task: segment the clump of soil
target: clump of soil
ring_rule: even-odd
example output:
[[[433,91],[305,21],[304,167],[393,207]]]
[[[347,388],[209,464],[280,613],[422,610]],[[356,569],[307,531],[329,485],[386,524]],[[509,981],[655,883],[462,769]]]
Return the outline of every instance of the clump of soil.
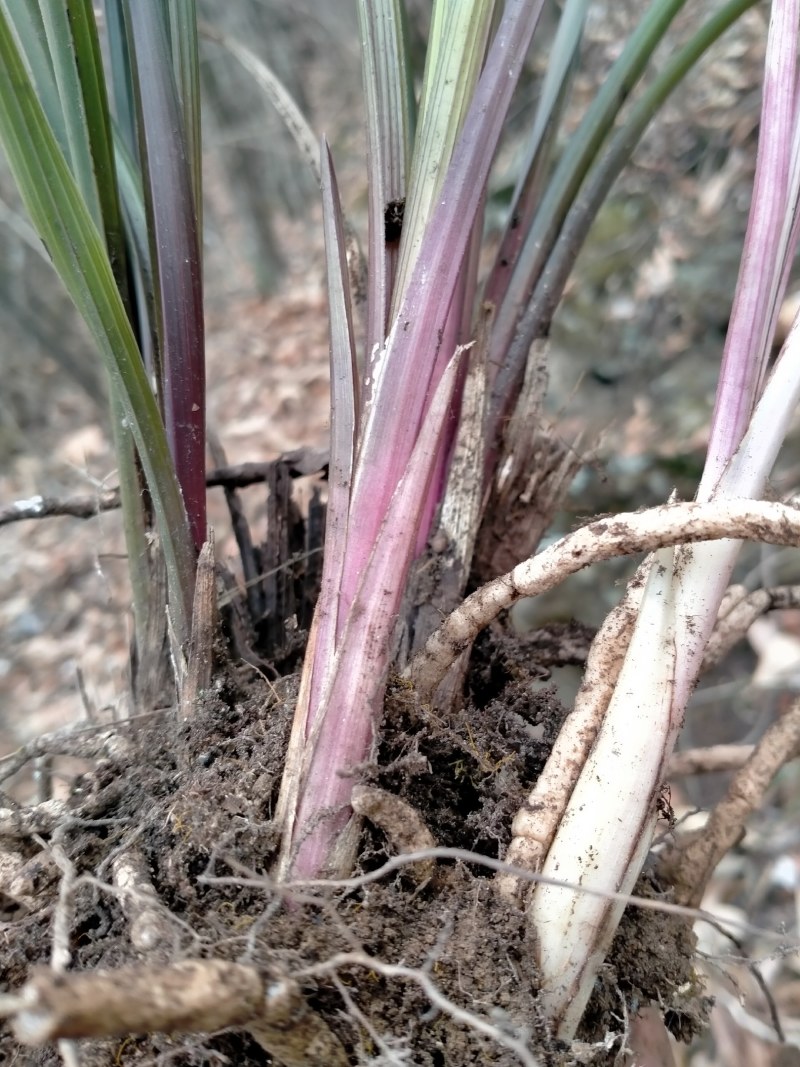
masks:
[[[665,912],[628,908],[624,914],[607,960],[583,1017],[582,1033],[587,1041],[601,1041],[608,1032],[609,1019],[635,1015],[640,1007],[652,1003],[660,1006],[666,1027],[676,1039],[688,1043],[707,1028],[713,999],[705,996],[692,964],[697,944],[691,924]],[[670,888],[660,885],[655,875],[646,869],[634,888],[634,896],[671,902]]]
[[[33,966],[49,964],[56,916],[65,924],[72,969],[113,968],[140,962],[155,967],[183,959],[214,958],[248,963],[268,974],[291,975],[340,1041],[352,1063],[411,1063],[425,1065],[518,1064],[514,1041],[534,1049],[543,1065],[573,1063],[570,1052],[551,1039],[538,1009],[534,951],[522,911],[492,892],[491,871],[478,864],[442,862],[422,881],[407,867],[368,881],[393,853],[383,831],[365,821],[359,870],[350,886],[325,891],[305,888],[287,899],[268,878],[279,840],[272,820],[296,695],[296,678],[246,685],[229,670],[190,721],[131,722],[117,727],[127,744],[74,781],[64,813],[37,839],[23,833],[2,841],[18,855],[10,883],[30,891],[8,895],[0,981],[7,990],[23,986]],[[410,803],[438,843],[501,859],[508,843],[512,816],[541,769],[566,713],[551,691],[532,690],[531,681],[548,671],[545,649],[558,641],[514,637],[500,630],[484,635],[475,651],[465,706],[446,720],[421,707],[400,680],[389,685],[377,757],[357,777]],[[619,1028],[620,995],[634,1014],[637,1003],[658,1002],[672,1010],[681,1037],[691,1031],[689,998],[676,999],[691,977],[692,944],[685,925],[658,913],[632,912],[622,929],[588,1016],[586,1038],[598,1041]],[[234,1031],[208,1035],[141,1035],[82,1045],[83,1063],[173,1065],[275,1062],[247,1033]],[[131,941],[132,917],[112,876],[117,860],[133,851],[141,855],[162,908],[163,934],[157,944],[135,950]],[[7,1029],[0,1032],[0,1063],[51,1064],[62,1062],[53,1047],[21,1052]],[[417,970],[447,999],[435,1005],[411,972]],[[325,967],[336,954],[348,954],[349,961]],[[63,894],[65,869],[73,885]]]

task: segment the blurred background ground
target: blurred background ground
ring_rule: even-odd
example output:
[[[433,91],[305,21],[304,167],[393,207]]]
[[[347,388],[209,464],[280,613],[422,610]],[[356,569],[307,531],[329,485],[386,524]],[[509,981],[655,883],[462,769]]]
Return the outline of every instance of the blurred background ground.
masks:
[[[555,536],[584,515],[661,502],[675,485],[689,498],[697,482],[747,214],[754,161],[767,11],[761,4],[746,16],[669,102],[600,216],[553,331],[550,416],[567,441],[581,433],[588,459],[573,485]],[[264,95],[217,44],[203,44],[203,76],[208,105],[205,146],[209,421],[232,463],[272,459],[283,450],[327,444],[327,325],[318,192]],[[110,715],[127,713],[128,601],[119,517],[109,512],[86,522],[67,517],[0,528],[0,753],[28,738],[102,708]],[[103,404],[104,386],[91,344],[46,264],[18,206],[6,169],[0,170],[0,369],[0,501],[90,493],[115,482]],[[226,5],[223,15],[211,1],[199,4],[209,18],[265,56],[295,95],[316,129],[331,139],[349,216],[363,235],[366,195],[356,22],[352,3],[295,3],[290,14],[272,0]],[[756,648],[745,648],[699,692],[686,725],[685,745],[756,739],[800,686],[800,620],[785,612]],[[797,938],[800,789],[795,768],[788,767],[742,845],[726,862],[712,888],[715,902],[752,922]],[[686,1054],[694,1065],[776,1064],[766,1007],[748,969],[727,960],[706,964],[719,1002],[710,1037]],[[629,564],[611,564],[586,573],[521,616],[523,626],[574,615],[596,625],[616,598]],[[586,48],[586,71],[576,83],[576,116],[615,56],[638,4],[595,5]],[[514,175],[515,147],[535,104],[535,78],[547,49],[539,48],[515,113],[488,209],[489,226],[499,224]],[[765,962],[764,969],[795,1043],[800,1032],[800,972],[796,957]],[[752,586],[798,580],[798,554],[751,549],[741,568]],[[725,779],[676,786],[672,800],[679,812],[717,800]],[[773,482],[776,493],[794,491],[799,483],[795,435]],[[214,489],[210,508],[222,558],[233,552],[221,497]],[[423,38],[426,4],[410,4],[416,41]],[[675,27],[678,38],[700,17],[697,4]],[[262,489],[248,489],[252,515],[263,514]],[[734,946],[708,945],[715,957],[741,954]],[[761,954],[766,945],[750,940],[742,948]],[[566,693],[575,679],[558,679]]]

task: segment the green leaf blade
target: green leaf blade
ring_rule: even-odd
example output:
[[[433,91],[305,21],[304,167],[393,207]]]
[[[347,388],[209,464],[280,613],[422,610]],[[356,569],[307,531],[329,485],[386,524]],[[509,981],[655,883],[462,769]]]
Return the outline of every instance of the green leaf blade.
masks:
[[[98,345],[113,386],[124,399],[126,418],[136,441],[156,510],[159,531],[167,563],[174,625],[180,641],[187,635],[194,578],[194,565],[183,502],[171,462],[162,423],[124,307],[114,279],[102,237],[81,196],[36,95],[4,12],[0,12],[0,135],[24,203],[58,273]]]
[[[127,13],[130,28],[135,89],[139,106],[139,142],[151,243],[151,260],[156,287],[156,315],[161,354],[164,419],[177,475],[183,493],[195,548],[198,552],[206,540],[205,431],[205,370],[201,248],[181,113],[174,80],[170,53],[161,11],[156,5],[129,3]]]

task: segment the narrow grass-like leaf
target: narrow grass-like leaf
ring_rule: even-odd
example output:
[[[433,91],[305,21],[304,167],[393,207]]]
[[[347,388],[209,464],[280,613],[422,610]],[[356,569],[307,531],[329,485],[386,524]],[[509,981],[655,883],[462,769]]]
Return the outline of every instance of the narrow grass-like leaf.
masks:
[[[800,319],[796,319],[760,397],[739,448],[726,467],[721,484],[726,496],[756,496],[762,491],[776,461],[781,445],[790,429],[800,398],[800,375],[796,372],[800,363]]]
[[[533,127],[526,149],[526,155],[513,200],[518,202],[527,178],[535,166],[546,131],[560,112],[570,79],[570,72],[574,70],[584,30],[590,0],[566,0],[560,18],[555,38],[549,51],[548,67],[540,89]]]
[[[302,156],[312,171],[317,182],[321,184],[321,176],[318,141],[302,112],[287,89],[268,65],[248,48],[210,24],[201,20],[200,29],[203,37],[216,42],[226,49],[254,78],[264,91],[294,140]]]
[[[787,210],[791,155],[797,120],[797,53],[800,6],[795,0],[773,3],[764,76],[757,168],[744,249],[724,352],[709,442],[708,454],[699,492],[701,499],[711,497],[721,472],[742,438],[764,378],[788,269],[794,250],[787,247],[795,215]]]
[[[147,215],[141,178],[141,174],[122,137],[118,136],[114,138],[114,155],[121,208],[125,219],[125,230],[129,243],[130,254],[136,265],[146,296],[146,306],[137,300],[137,309],[141,318],[146,310],[153,309],[153,283],[147,227]]]
[[[126,402],[119,383],[112,383],[109,389],[112,429],[117,468],[124,533],[132,600],[135,644],[140,662],[148,637],[147,619],[153,611],[164,617],[164,603],[154,604],[149,559],[148,531],[142,495],[142,481],[137,466],[135,438],[126,415]]]
[[[68,156],[68,141],[65,127],[62,103],[60,99],[40,6],[38,2],[21,2],[17,0],[0,0],[0,5],[6,14],[7,21],[18,42],[21,55],[36,88],[37,94],[61,150]]]
[[[491,415],[494,426],[503,415],[524,373],[524,365],[534,337],[520,325],[519,320],[529,301],[571,204],[622,106],[642,74],[650,57],[686,0],[655,0],[642,18],[593,102],[589,106],[577,131],[571,136],[550,182],[531,226],[527,232],[503,299],[498,308],[489,366],[500,366],[492,390]]]
[[[68,0],[68,19],[78,83],[80,101],[83,111],[81,134],[89,149],[89,164],[96,191],[99,215],[118,285],[124,299],[127,287],[126,256],[119,201],[108,100],[95,18],[90,0]],[[65,92],[60,95],[67,109],[72,100],[72,95]]]
[[[457,346],[469,343],[473,328],[473,319],[478,283],[478,271],[484,224],[484,212],[486,197],[484,190],[472,222],[472,230],[445,323],[438,340],[441,352],[453,351]],[[463,407],[463,390],[466,379],[466,365],[454,393],[452,417],[449,421],[446,434],[436,461],[436,469],[430,484],[416,539],[414,556],[418,558],[424,551],[429,539],[433,522],[447,489],[448,473],[453,456],[460,415],[467,417]],[[482,486],[476,486],[476,491],[482,495]]]
[[[157,324],[162,360],[164,418],[178,479],[182,489],[195,547],[198,552],[206,539],[204,320],[203,316],[201,252],[190,172],[186,154],[183,127],[162,15],[157,5],[130,3],[126,12],[129,23],[135,87],[139,104],[139,133],[146,203],[150,223],[152,268],[157,282]]]
[[[390,319],[400,307],[446,175],[484,59],[495,6],[494,0],[472,0],[457,5],[447,0],[439,0],[434,5],[404,217]],[[477,276],[477,259],[464,252],[445,321],[437,331],[437,342],[442,352],[449,353],[465,340],[471,327]],[[443,443],[417,534],[415,547],[417,554],[424,549],[433,517],[442,495],[455,429],[455,420]],[[472,233],[465,249],[479,249],[483,226],[483,196],[470,219],[463,220]],[[380,375],[381,363],[375,367],[375,379]]]
[[[377,384],[358,451],[347,533],[346,564],[340,587],[340,618],[346,619],[329,684],[307,716],[314,723],[307,739],[305,757],[292,759],[292,781],[286,784],[278,804],[284,828],[283,869],[291,862],[300,873],[313,873],[331,861],[333,840],[349,816],[349,784],[342,774],[368,757],[376,709],[388,661],[389,643],[447,420],[458,365],[442,341],[457,287],[463,279],[464,260],[507,108],[541,10],[541,0],[510,0],[495,36],[420,251],[402,307],[376,368]],[[294,719],[292,747],[306,721]],[[325,813],[332,807],[336,810],[331,821]]]
[[[727,428],[718,430],[709,443],[708,475],[704,472],[697,499],[721,500],[743,492],[760,497],[781,444],[797,391],[789,372],[789,354],[796,351],[797,339],[794,330],[770,379],[752,420],[750,411],[756,386],[763,372],[764,348],[769,349],[779,304],[782,299],[797,238],[796,219],[800,205],[800,117],[797,110],[797,52],[800,35],[800,0],[776,0],[772,11],[765,69],[771,100],[778,100],[772,123],[764,115],[757,157],[751,219],[762,218],[764,230],[748,225],[733,317],[728,331],[738,335],[726,344],[730,376],[721,375],[714,420],[724,420]],[[681,558],[677,591],[680,658],[676,678],[676,703],[683,708],[692,692],[704,649],[738,554],[738,545],[734,543],[700,547]],[[740,443],[735,436],[751,421],[751,433]],[[764,275],[754,277],[752,263],[759,265]],[[759,316],[757,323],[748,318],[748,309]],[[742,423],[742,412],[747,411],[747,423]],[[755,199],[766,201],[760,208]],[[762,286],[764,297],[755,291]]]
[[[362,49],[364,94],[367,125],[367,157],[369,181],[369,259],[366,354],[368,365],[385,340],[389,325],[389,312],[397,263],[398,243],[391,226],[401,228],[405,215],[408,169],[415,118],[415,109],[405,30],[404,5],[398,0],[380,0],[376,3],[360,0],[358,7]],[[365,383],[365,399],[370,398],[371,382]]]
[[[130,58],[123,8],[123,0],[104,0],[104,7],[109,58],[108,80],[112,88],[113,102],[113,111],[118,131],[129,153],[133,156],[138,152],[133,88]]]
[[[674,56],[669,59],[660,73],[633,104],[625,120],[615,133],[602,157],[592,169],[572,205],[538,284],[520,322],[520,330],[527,336],[546,334],[553,315],[560,301],[577,256],[602,205],[615,181],[628,162],[640,138],[669,95],[714,42],[754,4],[757,0],[730,0],[712,16]]]
[[[548,148],[552,143],[558,118],[566,101],[571,72],[574,70],[585,23],[589,0],[567,0],[561,15],[556,35],[549,53],[549,62],[541,88],[533,125],[526,147],[525,155],[511,203],[507,225],[497,253],[491,274],[485,286],[485,299],[496,306],[505,289],[508,277],[514,267],[521,244],[537,209],[549,155]]]
[[[438,0],[434,4],[420,107],[406,201],[391,317],[400,307],[418,255],[479,75],[485,53],[495,0],[466,0],[457,4],[450,0]]]
[[[358,374],[354,339],[343,221],[333,163],[327,142],[323,141],[320,156],[322,167],[322,196],[331,338],[331,402],[330,471],[324,555],[325,562],[316,620],[317,629],[314,674],[311,690],[311,707],[315,706],[327,681],[326,671],[331,667],[341,626],[339,596],[345,564],[345,552],[358,414]]]
[[[94,12],[89,0],[67,0],[67,4],[46,0],[41,5],[43,30],[58,89],[58,103],[61,108],[60,127],[64,128],[70,163],[82,196],[99,228],[103,231],[114,276],[131,322],[135,322],[133,306],[128,295],[127,253],[122,228],[106,89]],[[125,417],[125,403],[117,380],[110,379],[111,425],[115,450],[133,606],[136,645],[142,657],[148,636],[147,617],[154,610],[163,618],[163,605],[153,605],[148,556],[147,528],[141,482],[132,432]]]
[[[287,843],[291,841],[302,777],[303,758],[312,721],[320,713],[323,693],[328,685],[334,668],[339,630],[341,580],[345,565],[346,530],[349,517],[350,494],[358,417],[358,376],[349,287],[343,218],[333,163],[328,144],[323,138],[320,154],[322,169],[322,198],[331,342],[330,357],[331,391],[330,470],[322,580],[306,651],[294,720],[285,763],[286,767],[276,819],[284,828]]]
[[[81,193],[98,227],[102,228],[99,194],[96,186],[82,84],[78,69],[71,27],[73,16],[80,21],[85,12],[80,9],[80,4],[70,5],[79,9],[73,13],[61,0],[40,0],[40,6],[59,98],[61,103],[69,162]]]
[[[125,241],[123,236],[108,102],[96,23],[91,0],[42,0],[43,26],[50,58],[55,74],[61,114],[59,120],[66,133],[66,155],[80,192],[98,228],[104,233],[110,260],[123,301],[127,306],[127,274]]]
[[[0,131],[7,156],[25,205],[55,267],[97,343],[113,383],[118,383],[156,508],[159,530],[167,563],[174,626],[181,640],[186,639],[194,569],[183,503],[170,459],[163,427],[136,343],[117,289],[104,244],[90,216],[39,103],[4,14],[0,13]]]
[[[134,304],[137,316],[138,338],[145,365],[154,380],[158,383],[159,377],[157,370],[159,353],[156,325],[156,302],[146,210],[140,172],[121,135],[117,133],[115,137],[115,158],[121,205],[124,217],[135,299]]]
[[[168,9],[173,65],[183,120],[187,157],[195,206],[198,233],[202,233],[203,206],[202,199],[202,152],[200,83],[196,4],[195,0],[169,0]]]
[[[80,161],[80,168],[73,167],[84,200],[89,205],[104,234],[111,267],[131,324],[136,325],[135,307],[129,296],[128,256],[123,231],[107,96],[95,18],[90,0],[68,0],[65,18],[46,19],[51,54],[59,72],[60,98],[64,108],[73,162]],[[140,658],[146,655],[145,644],[148,639],[148,616],[152,611],[164,619],[163,604],[153,604],[145,507],[142,492],[142,475],[137,463],[133,434],[125,416],[125,401],[118,382],[112,379],[110,385],[111,419],[118,473],[129,574],[131,583],[136,643]]]

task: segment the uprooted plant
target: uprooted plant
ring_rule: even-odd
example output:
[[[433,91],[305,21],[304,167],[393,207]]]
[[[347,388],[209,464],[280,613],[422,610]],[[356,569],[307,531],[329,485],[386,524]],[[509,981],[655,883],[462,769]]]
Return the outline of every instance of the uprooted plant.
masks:
[[[275,902],[258,906],[239,960],[219,959],[196,937],[180,962],[158,956],[176,935],[135,840],[123,840],[100,865],[112,882],[87,874],[63,845],[64,825],[107,818],[96,780],[82,796],[0,815],[0,836],[41,836],[62,882],[51,974],[37,976],[5,1005],[20,1038],[33,1043],[152,1030],[204,1031],[239,1025],[279,1063],[405,1062],[410,1051],[382,1035],[353,985],[355,973],[416,984],[433,1008],[501,1049],[509,1062],[569,1062],[584,1010],[653,840],[660,791],[689,694],[697,679],[741,540],[793,546],[800,544],[800,511],[761,498],[800,391],[794,329],[769,375],[768,355],[797,240],[798,142],[796,55],[800,13],[796,0],[773,2],[752,215],[698,500],[598,519],[534,554],[577,465],[576,451],[553,442],[541,423],[549,328],[578,252],[604,199],[653,115],[677,83],[753,0],[726,1],[638,91],[638,85],[684,0],[658,0],[646,11],[569,141],[558,138],[589,5],[568,0],[560,16],[506,227],[484,276],[480,272],[487,187],[512,99],[540,22],[542,2],[435,2],[421,94],[416,102],[402,0],[359,4],[368,141],[369,226],[365,304],[353,292],[361,256],[340,202],[332,154],[323,139],[319,155],[331,329],[331,434],[323,568],[298,685],[270,706],[275,723],[238,722],[257,753],[259,730],[286,746],[282,780],[247,775],[245,826],[266,823],[257,863],[237,853],[235,818],[201,872],[164,875],[171,888],[245,886]],[[92,331],[108,371],[135,619],[137,712],[148,715],[175,686],[179,731],[220,702],[212,658],[219,655],[212,537],[206,533],[198,47],[193,0],[156,5],[106,0],[103,23],[116,113],[111,120],[95,15],[88,0],[30,6],[0,5],[0,134],[29,213],[61,278]],[[433,982],[445,946],[434,939],[422,970],[381,960],[353,936],[352,894],[399,868],[418,893],[440,893],[465,944],[458,902],[465,876],[439,861],[466,858],[433,832],[413,803],[388,791],[374,763],[396,716],[417,727],[437,720],[468,734],[475,765],[501,773],[474,737],[464,702],[472,645],[492,620],[520,597],[537,595],[597,560],[651,552],[592,644],[578,701],[531,779],[506,794],[520,808],[503,844],[490,894],[515,944],[517,990],[510,1001],[467,1010]],[[134,951],[154,967],[118,972],[116,987],[91,972],[72,975],[67,900],[86,887],[112,895],[124,913]],[[697,907],[704,881],[763,791],[747,805],[720,805],[714,835],[670,859],[677,904]],[[321,909],[334,929],[325,963],[281,962],[258,949],[265,914],[285,939],[305,904]],[[799,743],[795,707],[738,772],[764,784]],[[49,747],[120,765],[133,757],[120,732],[71,733]],[[524,496],[531,506],[514,530],[521,563],[500,578],[484,572],[508,510]],[[307,155],[314,142],[300,116],[248,53],[209,28],[209,37],[264,77]],[[163,812],[176,834],[186,829],[198,773],[188,763]],[[375,872],[363,866],[364,818],[406,857]],[[205,717],[209,746],[185,742],[203,768],[214,764],[224,723]],[[397,766],[410,767],[415,747],[411,728],[389,750]],[[4,892],[31,908],[20,858]],[[247,536],[239,527],[246,580],[258,581]],[[11,761],[11,769],[47,750],[44,740]],[[170,732],[148,734],[168,748]]]

